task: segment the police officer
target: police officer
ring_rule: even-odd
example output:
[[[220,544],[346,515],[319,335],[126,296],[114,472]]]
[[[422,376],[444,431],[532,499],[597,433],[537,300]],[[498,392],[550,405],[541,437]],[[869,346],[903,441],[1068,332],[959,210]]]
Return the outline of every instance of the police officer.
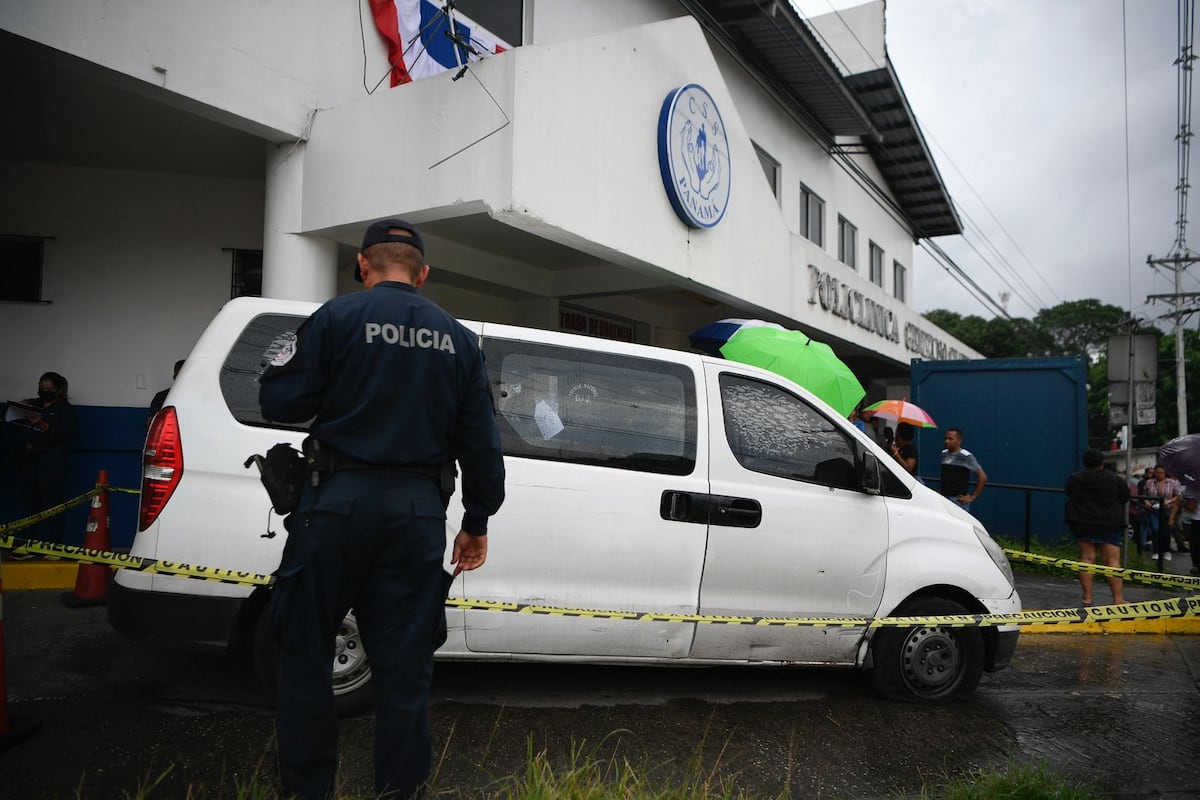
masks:
[[[456,573],[481,567],[487,555],[487,521],[502,504],[504,471],[492,400],[477,337],[417,291],[429,276],[420,232],[404,220],[386,219],[368,226],[357,259],[356,276],[369,290],[329,300],[301,325],[293,342],[276,350],[261,380],[260,403],[264,417],[286,423],[314,419],[306,449],[316,469],[287,525],[289,533],[273,594],[271,624],[281,650],[277,690],[277,735],[283,793],[321,799],[333,794],[337,759],[337,719],[331,685],[336,630],[353,607],[372,666],[376,708],[374,763],[376,788],[382,797],[411,798],[430,775],[431,751],[428,708],[436,624],[444,619],[445,492],[439,482],[456,460],[461,468],[464,516],[450,556]]]
[[[68,383],[65,377],[55,372],[47,372],[39,378],[37,397],[24,400],[23,404],[30,407],[31,412],[15,424],[5,425],[4,435],[10,439],[10,462],[19,498],[30,515],[65,502],[69,465],[69,450],[78,426],[77,411],[68,399]],[[58,514],[42,521],[25,533],[31,538],[53,543],[62,543],[64,530],[64,515]],[[17,560],[35,556],[14,556]]]

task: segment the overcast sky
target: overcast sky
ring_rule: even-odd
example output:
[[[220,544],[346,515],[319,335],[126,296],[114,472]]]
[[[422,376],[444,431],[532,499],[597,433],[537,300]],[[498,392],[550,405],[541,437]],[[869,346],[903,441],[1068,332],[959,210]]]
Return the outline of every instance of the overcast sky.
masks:
[[[1031,317],[1039,310],[1065,301],[1095,297],[1148,318],[1168,313],[1167,303],[1147,304],[1146,295],[1173,292],[1173,274],[1146,266],[1146,258],[1168,256],[1177,236],[1177,70],[1173,63],[1178,55],[1177,0],[1129,0],[1123,5],[1121,0],[887,0],[886,43],[892,62],[967,231],[966,237],[941,237],[936,240],[996,301],[1009,292],[1008,311],[1013,317]],[[916,310],[942,308],[989,318],[995,315],[917,247],[914,268]],[[1183,291],[1200,291],[1199,265],[1184,276]],[[1200,186],[1189,200],[1189,219],[1200,219]],[[1199,229],[1191,225],[1186,243],[1200,251]],[[1128,101],[1128,181],[1126,177],[1126,97]],[[970,248],[971,243],[988,257],[986,262]]]

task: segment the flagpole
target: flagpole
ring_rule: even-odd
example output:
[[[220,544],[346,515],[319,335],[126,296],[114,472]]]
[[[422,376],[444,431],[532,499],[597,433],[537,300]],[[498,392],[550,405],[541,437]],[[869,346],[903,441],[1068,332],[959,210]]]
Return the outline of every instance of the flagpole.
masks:
[[[441,12],[447,16],[450,37],[452,42],[456,61],[456,65],[460,71],[455,77],[455,80],[462,75],[461,71],[464,66],[460,49],[458,34],[453,12],[454,0],[446,0]]]

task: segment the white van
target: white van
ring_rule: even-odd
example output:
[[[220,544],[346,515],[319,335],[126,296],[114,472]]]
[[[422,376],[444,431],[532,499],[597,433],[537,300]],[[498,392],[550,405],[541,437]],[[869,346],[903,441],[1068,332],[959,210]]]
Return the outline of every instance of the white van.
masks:
[[[854,617],[1019,612],[1021,606],[1007,559],[978,521],[913,479],[854,426],[804,389],[767,371],[697,354],[505,325],[464,322],[482,340],[505,454],[507,500],[491,522],[488,564],[453,581],[453,597],[586,609],[694,615],[776,617]],[[254,470],[242,466],[248,457],[284,440],[298,445],[305,431],[265,422],[258,407],[259,378],[273,344],[315,310],[316,304],[243,297],[226,304],[191,352],[146,440],[139,527],[131,552],[137,556],[262,573],[277,569],[286,535]],[[737,625],[569,617],[448,608],[448,638],[438,658],[692,665],[741,664],[865,667],[875,687],[886,697],[933,702],[956,700],[972,693],[983,672],[1007,666],[1016,646],[1018,627],[896,628]],[[262,621],[270,590],[123,570],[116,577],[107,606],[112,627],[134,638],[229,649],[250,647],[262,673],[270,675],[272,652]],[[363,705],[370,680],[369,664],[351,614],[339,635],[333,682],[343,711]],[[462,513],[455,499],[448,515],[448,542]]]

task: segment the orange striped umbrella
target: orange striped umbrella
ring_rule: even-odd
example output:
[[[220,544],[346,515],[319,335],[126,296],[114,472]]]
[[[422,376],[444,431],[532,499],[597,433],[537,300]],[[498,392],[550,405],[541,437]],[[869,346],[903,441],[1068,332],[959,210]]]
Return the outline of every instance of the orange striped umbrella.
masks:
[[[903,422],[922,428],[937,428],[936,424],[930,415],[920,407],[904,399],[902,400],[885,400],[874,403],[864,409],[863,414],[867,417],[876,416],[896,423]]]

